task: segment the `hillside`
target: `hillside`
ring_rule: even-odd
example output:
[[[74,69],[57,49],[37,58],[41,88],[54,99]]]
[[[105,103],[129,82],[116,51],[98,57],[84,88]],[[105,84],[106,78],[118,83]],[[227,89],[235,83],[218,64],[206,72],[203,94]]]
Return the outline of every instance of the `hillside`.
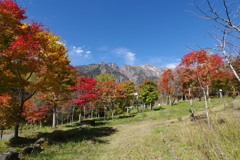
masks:
[[[121,67],[114,63],[109,63],[107,64],[103,62],[102,62],[98,64],[93,64],[76,66],[80,76],[82,75],[88,77],[94,78],[101,73],[109,73],[113,75],[115,79],[116,82],[121,82],[129,80],[134,82],[137,85],[141,84],[143,80],[152,80],[157,81],[158,77],[168,68],[164,67],[158,67],[150,64],[142,65],[131,66],[129,65],[124,65]]]
[[[22,147],[26,146],[35,141],[40,137],[45,137],[50,143],[44,143],[42,152],[35,152],[29,155],[24,155],[24,159],[28,160],[39,159],[48,159],[55,160],[64,159],[84,160],[133,159],[182,159],[186,160],[194,159],[198,160],[207,159],[240,159],[240,147],[238,143],[240,139],[239,120],[239,97],[234,102],[231,98],[211,99],[211,126],[207,125],[204,119],[198,120],[194,122],[190,121],[188,112],[189,102],[185,101],[172,106],[157,107],[153,110],[144,110],[141,107],[140,112],[132,109],[131,114],[127,115],[126,114],[115,116],[115,120],[105,120],[95,117],[96,124],[93,126],[83,126],[79,128],[78,122],[59,126],[57,130],[49,127],[40,128],[28,132],[22,137],[18,139],[2,140],[0,144],[0,153],[12,149],[21,151]],[[194,106],[197,115],[205,113],[205,109],[202,101],[194,101]]]

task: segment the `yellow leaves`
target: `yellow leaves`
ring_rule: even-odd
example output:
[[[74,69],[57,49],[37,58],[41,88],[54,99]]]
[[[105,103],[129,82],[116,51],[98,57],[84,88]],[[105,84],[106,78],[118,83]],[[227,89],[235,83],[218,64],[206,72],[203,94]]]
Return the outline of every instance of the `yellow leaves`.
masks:
[[[22,22],[21,24],[21,28],[24,29],[28,28],[29,26],[29,24],[27,23]]]

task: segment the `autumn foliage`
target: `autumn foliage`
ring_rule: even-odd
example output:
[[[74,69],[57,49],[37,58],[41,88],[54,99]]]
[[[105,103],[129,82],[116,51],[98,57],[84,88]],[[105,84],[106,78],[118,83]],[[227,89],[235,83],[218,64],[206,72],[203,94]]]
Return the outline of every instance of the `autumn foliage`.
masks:
[[[15,137],[18,137],[18,130],[24,107],[24,105],[37,91],[41,90],[45,87],[45,83],[51,79],[56,69],[60,69],[64,70],[69,63],[66,53],[65,45],[59,41],[60,37],[56,36],[46,28],[44,28],[43,24],[32,21],[31,24],[20,22],[28,17],[24,16],[25,11],[12,0],[5,0],[0,2],[0,13],[1,17],[0,21],[1,35],[0,33],[1,41],[0,52],[1,60],[0,58],[1,82],[1,92],[12,92],[16,98],[18,107],[17,112],[18,117],[16,118]]]
[[[89,77],[89,78],[82,76],[80,77],[78,77],[77,82],[74,86],[70,87],[70,90],[75,91],[77,95],[76,94],[76,99],[69,100],[69,102],[74,103],[81,107],[97,98],[100,90],[96,88],[98,82],[94,79]]]
[[[157,83],[151,80],[146,80],[136,87],[134,83],[130,81],[118,83],[114,82],[114,76],[108,73],[102,73],[94,78],[79,76],[76,68],[70,65],[65,44],[60,41],[60,37],[56,35],[40,22],[35,22],[33,19],[31,23],[22,22],[28,18],[25,14],[26,10],[20,6],[13,0],[0,0],[0,89],[0,127],[1,129],[15,125],[15,137],[18,137],[18,133],[20,122],[33,123],[37,123],[43,120],[52,120],[52,127],[56,127],[57,116],[66,116],[65,121],[72,115],[72,122],[77,111],[81,117],[82,108],[90,110],[93,118],[93,111],[97,112],[98,116],[102,115],[106,116],[106,112],[112,112],[112,119],[115,113],[120,113],[124,112],[125,108],[140,103],[144,105],[150,105],[151,110],[155,102],[159,101],[159,92],[169,100],[170,106],[173,102],[172,97],[176,100],[179,96],[189,98],[205,96],[207,101],[209,97],[209,91],[222,89],[227,90],[232,90],[239,89],[238,83],[234,80],[234,76],[226,68],[221,56],[212,53],[205,50],[195,51],[183,56],[179,65],[174,69],[168,69],[160,76]],[[233,62],[235,68],[239,69],[239,56]]]

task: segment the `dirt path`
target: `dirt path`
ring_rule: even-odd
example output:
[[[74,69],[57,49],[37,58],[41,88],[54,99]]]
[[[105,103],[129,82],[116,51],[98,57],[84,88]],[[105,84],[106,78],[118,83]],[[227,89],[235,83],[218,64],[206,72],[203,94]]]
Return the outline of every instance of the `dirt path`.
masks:
[[[13,137],[13,134],[3,134],[2,140],[3,139],[8,139]]]
[[[164,135],[158,130],[162,128],[169,125],[174,122],[178,122],[178,119],[164,120],[166,121],[159,120],[147,121],[130,124],[117,125],[113,127],[118,130],[116,133],[106,138],[110,142],[102,148],[102,153],[99,159],[104,160],[112,159],[115,160],[143,159],[164,159],[179,160],[174,150],[169,143],[169,140],[164,139]],[[214,112],[224,109],[224,105],[220,105],[220,106],[212,108],[211,111]],[[182,120],[187,120],[190,115],[182,117]],[[205,111],[201,111],[196,113],[197,115],[201,114],[205,114]]]
[[[170,120],[162,122],[157,120],[155,121],[150,121],[131,124],[119,125],[113,127],[118,131],[113,136],[108,137],[109,143],[103,147],[103,151],[101,157],[98,158],[102,160],[113,159],[123,160],[126,159],[128,160],[131,159],[173,159],[174,155],[170,152],[168,146],[166,146],[165,142],[161,139],[161,135],[155,129],[159,128],[159,126],[163,126],[173,121],[174,120]]]
[[[8,139],[13,137],[14,135],[13,131],[12,133],[7,134],[3,134],[2,140],[3,139]],[[31,131],[33,130],[27,130],[22,132],[20,131],[19,130],[19,135],[21,135],[27,132]]]

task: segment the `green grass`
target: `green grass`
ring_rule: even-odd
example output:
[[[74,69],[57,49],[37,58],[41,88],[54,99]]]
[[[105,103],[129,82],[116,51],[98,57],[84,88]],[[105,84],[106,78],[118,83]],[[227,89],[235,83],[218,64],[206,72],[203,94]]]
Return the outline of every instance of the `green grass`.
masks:
[[[209,131],[208,125],[204,123],[194,123],[189,121],[189,102],[185,101],[172,106],[160,106],[153,109],[155,110],[146,110],[138,113],[133,109],[129,115],[123,114],[114,116],[114,121],[109,117],[107,121],[102,118],[93,118],[97,121],[95,126],[87,126],[80,129],[78,122],[69,124],[61,125],[56,129],[45,127],[26,133],[20,139],[0,140],[0,153],[14,149],[19,151],[24,147],[32,143],[41,137],[44,137],[49,140],[48,144],[44,146],[44,150],[40,153],[34,153],[24,156],[25,160],[42,159],[56,160],[61,159],[83,160],[106,159],[173,159],[177,157],[181,159],[208,159],[205,157],[210,156],[210,159],[221,159],[221,156],[215,155],[224,155],[223,159],[228,158],[239,158],[239,152],[240,132],[238,129],[239,122],[235,119],[238,115],[237,111],[233,117],[229,110],[229,106],[221,107],[225,104],[231,105],[231,98],[225,98],[221,99],[212,99],[210,105],[212,112],[210,113],[211,119],[214,125],[213,129]],[[205,112],[204,102],[196,100],[193,104],[196,112]],[[224,124],[218,124],[219,117],[224,117]],[[221,111],[216,111],[219,107]],[[228,116],[232,120],[227,120]]]

